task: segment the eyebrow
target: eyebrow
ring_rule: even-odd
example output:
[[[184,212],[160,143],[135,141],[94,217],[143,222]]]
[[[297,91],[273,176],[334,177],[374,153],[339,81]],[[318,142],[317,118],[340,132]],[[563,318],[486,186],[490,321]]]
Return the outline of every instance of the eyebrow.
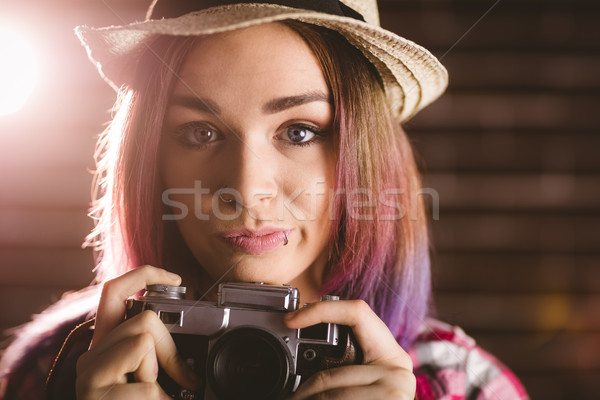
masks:
[[[299,95],[283,97],[274,99],[266,103],[263,107],[263,111],[266,113],[275,113],[308,103],[318,101],[322,101],[330,104],[331,102],[329,95],[320,91],[313,91],[305,93]]]
[[[184,95],[174,95],[169,103],[169,106],[180,106],[196,110],[214,114],[220,114],[221,112],[220,107],[213,101],[209,99],[203,98],[198,96]]]
[[[262,108],[263,112],[273,114],[295,107],[312,102],[321,101],[330,104],[331,102],[329,95],[321,91],[311,91],[303,94],[278,98],[268,101]],[[185,95],[174,95],[169,103],[169,106],[180,106],[204,112],[215,114],[220,114],[222,109],[212,100],[197,96]]]

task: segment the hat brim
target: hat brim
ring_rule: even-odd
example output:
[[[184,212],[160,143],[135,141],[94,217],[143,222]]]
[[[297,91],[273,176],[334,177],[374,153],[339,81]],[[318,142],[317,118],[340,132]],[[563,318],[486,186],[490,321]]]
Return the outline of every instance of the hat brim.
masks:
[[[261,24],[291,19],[328,28],[339,32],[354,46],[358,48],[380,73],[392,112],[403,122],[439,97],[447,87],[448,77],[446,69],[429,51],[413,42],[381,28],[352,18],[270,4],[248,4],[244,3],[211,8],[170,19],[152,20],[125,25],[96,28],[82,26],[76,27],[76,33],[86,48],[90,59],[97,67],[102,77],[116,90],[131,80],[131,62],[138,58],[147,47],[149,39],[157,35],[198,36],[225,32]]]

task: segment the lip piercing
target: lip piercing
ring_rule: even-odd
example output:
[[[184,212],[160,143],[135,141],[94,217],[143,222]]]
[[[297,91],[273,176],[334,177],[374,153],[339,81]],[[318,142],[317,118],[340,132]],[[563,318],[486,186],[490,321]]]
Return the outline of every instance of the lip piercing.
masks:
[[[229,203],[233,201],[233,199],[227,199],[223,197],[223,193],[220,193],[219,195],[219,199],[224,202],[227,203]]]
[[[285,241],[283,245],[284,246],[286,246],[289,242],[287,234],[284,231],[283,233],[285,240]]]
[[[226,203],[229,203],[233,201],[234,200],[230,198],[228,199],[224,198],[222,192],[220,192],[218,197],[219,197],[220,200]],[[227,188],[227,186],[223,186],[220,190]]]

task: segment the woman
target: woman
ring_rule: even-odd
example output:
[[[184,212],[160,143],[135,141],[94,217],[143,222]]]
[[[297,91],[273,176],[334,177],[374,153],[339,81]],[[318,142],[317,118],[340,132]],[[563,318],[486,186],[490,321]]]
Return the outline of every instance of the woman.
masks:
[[[418,192],[418,175],[408,142],[399,124],[439,96],[446,85],[446,71],[427,51],[378,27],[376,4],[366,1],[322,1],[298,0],[264,4],[208,0],[202,8],[184,1],[155,1],[145,23],[95,30],[83,27],[78,32],[106,80],[120,90],[115,118],[100,140],[98,152],[96,228],[88,240],[99,251],[98,285],[57,304],[41,318],[56,320],[60,314],[70,314],[32,346],[31,332],[45,322],[40,319],[23,332],[5,362],[14,372],[6,393],[17,398],[18,386],[32,376],[21,372],[44,357],[53,357],[65,331],[95,313],[95,329],[81,328],[69,339],[55,367],[50,394],[58,398],[169,398],[157,381],[159,366],[182,387],[194,391],[206,383],[179,357],[173,339],[155,313],[146,311],[124,321],[125,300],[151,284],[185,285],[190,299],[215,300],[217,283],[226,281],[259,282],[297,286],[303,303],[312,304],[286,316],[286,326],[297,329],[323,322],[350,325],[364,355],[364,363],[325,370],[305,381],[289,398],[400,399],[474,398],[527,398],[520,384],[501,364],[475,346],[461,331],[427,319],[430,291],[426,217]],[[340,296],[341,301],[317,302],[324,293]],[[14,362],[27,346],[26,356]]]

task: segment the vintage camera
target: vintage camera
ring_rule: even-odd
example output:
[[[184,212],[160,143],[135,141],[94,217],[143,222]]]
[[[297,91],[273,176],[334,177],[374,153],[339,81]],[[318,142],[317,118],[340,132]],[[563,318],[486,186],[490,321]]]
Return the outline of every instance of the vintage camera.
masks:
[[[165,285],[152,285],[147,287],[146,292],[139,300],[127,300],[127,319],[145,310],[154,310],[169,330],[181,356],[203,379],[203,387],[196,391],[190,391],[182,388],[163,372],[159,372],[158,383],[172,398],[188,400],[233,400],[246,399],[279,400],[294,392],[298,386],[314,373],[325,369],[362,362],[362,353],[349,327],[330,323],[324,323],[301,329],[288,329],[283,322],[283,315],[298,308],[299,294],[297,289],[287,285],[270,285],[259,283],[224,283],[219,286],[217,303],[201,301],[184,300],[185,288]],[[323,296],[322,300],[337,300],[336,296]]]

